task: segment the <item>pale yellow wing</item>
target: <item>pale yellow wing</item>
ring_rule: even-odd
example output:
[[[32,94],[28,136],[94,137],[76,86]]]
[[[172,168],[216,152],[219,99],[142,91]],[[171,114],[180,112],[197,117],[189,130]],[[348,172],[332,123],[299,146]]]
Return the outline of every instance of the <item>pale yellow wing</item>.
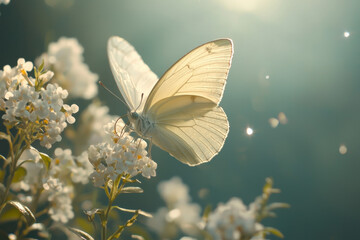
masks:
[[[110,65],[117,85],[121,93],[131,111],[137,109],[141,111],[151,90],[159,79],[157,77],[144,62],[133,46],[122,38],[115,36],[109,38],[107,48]]]
[[[152,142],[180,161],[191,166],[197,165],[209,161],[220,151],[223,146],[229,130],[229,126],[227,118],[222,108],[213,102],[206,98],[186,95],[188,96],[177,96],[164,99],[156,103],[152,108],[150,118],[155,124],[150,133]]]
[[[147,98],[143,112],[144,115],[152,111],[151,108],[158,102],[166,98],[177,96],[189,95],[202,97],[208,99],[217,105],[220,101],[222,97],[233,54],[233,44],[231,39],[220,39],[203,44],[191,51],[179,60],[171,67],[167,71],[155,85]]]

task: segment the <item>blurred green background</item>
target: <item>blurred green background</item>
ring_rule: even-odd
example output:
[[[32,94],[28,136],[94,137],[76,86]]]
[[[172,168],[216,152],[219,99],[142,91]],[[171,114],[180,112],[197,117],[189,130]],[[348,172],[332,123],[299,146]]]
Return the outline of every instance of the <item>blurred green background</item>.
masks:
[[[273,177],[276,186],[283,191],[271,200],[290,203],[292,208],[278,211],[278,218],[266,220],[264,224],[280,229],[287,239],[357,239],[360,214],[359,200],[360,196],[360,150],[359,146],[360,126],[360,40],[360,2],[356,0],[305,0],[297,1],[275,0],[114,0],[12,0],[9,5],[0,5],[0,67],[9,64],[14,67],[18,58],[23,57],[32,61],[47,49],[47,44],[63,36],[76,38],[84,48],[85,61],[107,86],[116,89],[107,59],[106,48],[107,39],[113,35],[121,36],[133,44],[146,63],[159,76],[178,59],[196,46],[211,40],[224,37],[233,38],[235,52],[223,99],[221,104],[228,116],[230,124],[230,132],[223,149],[210,163],[192,168],[182,164],[157,148],[153,150],[152,157],[158,163],[157,176],[150,180],[142,179],[145,194],[120,198],[119,204],[123,207],[143,209],[152,212],[164,204],[158,195],[156,185],[160,181],[179,175],[189,187],[194,201],[204,206],[210,202],[214,207],[220,202],[225,202],[233,196],[239,196],[247,204],[260,194],[266,177]],[[99,89],[99,98],[109,107],[112,114],[122,115],[127,109],[103,89]],[[289,123],[272,128],[268,121],[281,112],[285,113]],[[205,199],[198,198],[198,191],[204,188],[210,191]],[[347,154],[340,154],[339,148],[343,143],[347,148]],[[248,126],[255,130],[251,137],[244,132]],[[88,102],[81,100],[78,105],[85,106]],[[351,34],[347,37],[343,36],[346,31]]]

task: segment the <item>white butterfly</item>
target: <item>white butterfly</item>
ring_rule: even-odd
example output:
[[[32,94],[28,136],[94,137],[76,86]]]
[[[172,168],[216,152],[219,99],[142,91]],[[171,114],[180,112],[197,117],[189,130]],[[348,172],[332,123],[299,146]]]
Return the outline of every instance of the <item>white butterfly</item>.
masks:
[[[223,94],[224,88],[233,56],[233,44],[231,39],[220,39],[206,43],[189,52],[168,69],[160,79],[154,74],[131,45],[124,39],[114,36],[109,39],[107,48],[110,65],[118,87],[129,108],[128,117],[135,130],[140,136],[148,139],[180,161],[191,166],[210,161],[221,149],[228,134],[229,128],[227,117],[222,108],[218,106]]]

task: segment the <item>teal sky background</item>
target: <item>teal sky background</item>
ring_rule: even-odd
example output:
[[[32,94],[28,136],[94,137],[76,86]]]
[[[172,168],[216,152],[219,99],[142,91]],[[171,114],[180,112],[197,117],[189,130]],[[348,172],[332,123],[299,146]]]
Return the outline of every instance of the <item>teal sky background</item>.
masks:
[[[308,239],[357,239],[360,213],[360,149],[359,145],[360,127],[360,2],[356,0],[304,0],[300,1],[278,0],[120,0],[62,0],[73,4],[65,8],[62,3],[54,7],[47,6],[44,0],[12,0],[9,5],[0,5],[0,67],[9,64],[14,67],[18,58],[23,57],[27,60],[33,60],[47,49],[47,44],[62,36],[75,37],[84,48],[85,61],[104,83],[112,89],[116,89],[107,59],[106,47],[107,39],[113,35],[121,36],[132,44],[152,70],[159,76],[177,60],[196,46],[214,39],[226,37],[233,39],[235,52],[223,99],[221,104],[228,116],[230,124],[230,133],[220,154],[209,163],[196,167],[187,167],[158,148],[153,149],[152,157],[158,163],[157,176],[150,180],[142,179],[145,194],[119,199],[122,207],[139,207],[151,213],[163,204],[156,190],[157,183],[178,175],[189,187],[194,201],[204,206],[209,202],[214,206],[220,202],[226,202],[233,196],[241,197],[247,205],[260,194],[266,177],[273,177],[276,187],[281,189],[283,193],[273,196],[272,200],[290,203],[292,208],[278,211],[278,218],[265,220],[264,224],[280,229],[287,239],[297,240]],[[112,114],[122,115],[127,109],[103,89],[99,88],[99,98],[109,107]],[[286,114],[289,123],[273,128],[269,125],[269,118],[276,117],[281,111]],[[196,193],[204,187],[210,191],[206,199],[199,199]],[[341,144],[346,145],[348,152],[343,155],[338,152]],[[254,134],[248,137],[244,130],[249,126],[255,130]],[[88,102],[81,100],[78,105],[85,106]],[[343,37],[346,30],[350,33],[350,37]]]

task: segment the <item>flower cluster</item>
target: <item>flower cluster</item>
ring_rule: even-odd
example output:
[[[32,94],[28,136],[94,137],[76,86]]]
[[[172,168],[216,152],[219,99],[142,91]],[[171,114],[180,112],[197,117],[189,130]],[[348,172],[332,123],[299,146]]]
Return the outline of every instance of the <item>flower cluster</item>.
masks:
[[[68,129],[67,136],[73,141],[75,148],[75,153],[80,153],[88,149],[90,145],[95,145],[109,140],[109,136],[104,130],[104,126],[113,121],[115,121],[118,117],[109,114],[109,109],[107,106],[103,106],[100,102],[95,100],[84,109],[81,113],[79,120],[78,128],[74,132],[73,129]]]
[[[12,184],[12,189],[18,192],[22,189],[25,193],[19,194],[18,198],[24,203],[29,203],[33,200],[32,195],[41,189],[41,193],[42,199],[46,199],[50,204],[48,213],[54,221],[65,223],[74,216],[72,205],[72,200],[74,196],[74,192],[73,183],[87,184],[89,180],[89,176],[93,169],[93,168],[88,159],[86,152],[77,157],[73,156],[70,149],[55,148],[54,157],[50,162],[48,171],[46,171],[45,166],[40,156],[39,152],[36,149],[32,148],[24,151],[19,161],[27,173],[22,181]]]
[[[207,230],[212,236],[214,240],[220,240],[224,239],[229,240],[236,239],[240,240],[241,239],[261,240],[264,239],[261,234],[261,231],[265,228],[261,224],[256,221],[257,212],[255,207],[255,203],[251,204],[249,208],[245,206],[241,199],[234,197],[225,204],[219,204],[215,211],[211,213],[208,219]]]
[[[60,135],[67,125],[67,123],[71,124],[75,122],[75,118],[71,115],[77,112],[79,108],[76,104],[68,105],[62,102],[68,96],[68,92],[55,84],[45,84],[54,76],[51,71],[43,72],[36,72],[37,77],[35,78],[28,76],[28,72],[32,71],[33,65],[31,62],[27,62],[22,58],[20,58],[16,67],[12,68],[8,65],[4,66],[3,71],[0,70],[0,110],[6,112],[2,117],[5,121],[5,125],[10,126],[15,126],[25,132],[28,137],[27,141],[30,142],[40,138],[40,144],[50,149],[53,143],[61,141]]]
[[[160,182],[158,186],[158,190],[162,198],[166,203],[167,206],[159,208],[155,214],[153,219],[147,221],[148,227],[157,233],[160,237],[170,239],[176,237],[179,230],[190,235],[197,235],[199,229],[203,228],[203,224],[200,215],[201,210],[200,205],[190,202],[191,198],[189,194],[189,188],[183,183],[179,177],[174,177],[167,181]]]
[[[147,156],[147,152],[146,150],[147,144],[143,139],[139,138],[136,139],[130,135],[130,131],[125,131],[127,127],[121,119],[109,123],[104,127],[108,137],[105,142],[90,146],[88,150],[89,159],[95,170],[91,175],[93,181],[95,186],[100,187],[104,185],[109,179],[114,180],[120,175],[129,175],[132,177],[141,173],[144,177],[148,178],[156,176],[156,172],[157,164]],[[116,132],[115,129],[115,124],[116,126]]]
[[[37,60],[38,64],[42,61],[49,64],[47,68],[51,69],[55,73],[55,77],[54,81],[64,88],[68,90],[71,98],[78,98],[91,99],[96,95],[98,90],[96,83],[98,79],[98,75],[91,72],[83,60],[83,48],[75,38],[70,38],[62,37],[56,42],[49,43],[48,51],[40,56]]]

